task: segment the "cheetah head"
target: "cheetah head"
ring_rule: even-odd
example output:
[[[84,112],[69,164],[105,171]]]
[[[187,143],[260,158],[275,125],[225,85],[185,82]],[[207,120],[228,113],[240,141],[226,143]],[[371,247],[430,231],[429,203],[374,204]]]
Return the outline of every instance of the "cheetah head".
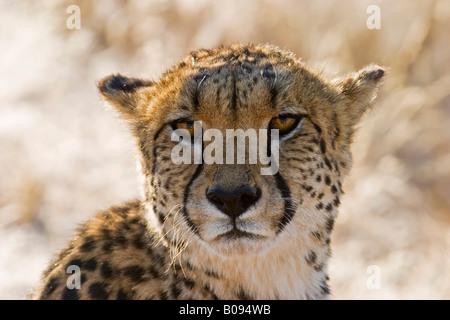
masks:
[[[304,65],[290,53],[269,45],[253,46],[236,45],[232,47],[195,51],[166,73],[156,82],[126,77],[116,74],[103,79],[99,84],[100,91],[128,122],[137,140],[144,179],[143,194],[148,222],[165,240],[167,245],[179,249],[194,246],[223,255],[249,255],[260,254],[287,243],[299,247],[314,243],[319,246],[328,244],[342,193],[342,183],[351,166],[350,146],[355,126],[374,99],[385,70],[373,64],[339,79],[327,80]],[[274,142],[269,137],[264,143],[277,143],[277,168],[270,174],[260,174],[268,166],[260,161],[250,162],[249,152],[255,144],[249,139],[242,141],[245,162],[220,162],[218,158],[227,157],[216,149],[211,155],[218,161],[206,161],[204,150],[214,142],[226,152],[225,142],[205,136],[205,132],[221,133],[225,138],[229,129],[253,130],[264,133],[277,130],[278,140]],[[185,162],[173,161],[174,148],[192,151]],[[190,135],[176,136],[179,131]]]

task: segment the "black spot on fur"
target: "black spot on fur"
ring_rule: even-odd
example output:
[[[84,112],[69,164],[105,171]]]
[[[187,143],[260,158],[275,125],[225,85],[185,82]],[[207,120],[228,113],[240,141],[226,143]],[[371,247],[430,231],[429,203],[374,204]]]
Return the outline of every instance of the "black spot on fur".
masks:
[[[318,272],[322,271],[323,269],[323,265],[321,264],[318,264],[314,265],[314,270]]]
[[[322,237],[319,231],[312,231],[311,233],[311,237],[317,239],[317,240],[321,240],[322,238]]]
[[[306,262],[311,265],[315,263],[316,262],[317,256],[315,252],[311,251],[309,251],[309,252],[305,259],[306,259]]]
[[[171,285],[171,295],[173,299],[179,299],[181,293],[181,289],[178,286],[177,281],[173,281]]]
[[[160,295],[160,300],[168,300],[168,296],[166,292],[162,290],[161,292],[160,290],[159,297]]]
[[[128,221],[126,220],[124,221],[120,224],[119,229],[121,229],[123,231],[127,232],[131,230],[131,228]]]
[[[218,279],[221,277],[214,271],[209,269],[205,269],[204,271],[207,276],[213,277]]]
[[[311,152],[314,152],[314,149],[312,147],[308,146],[304,146],[304,150]]]
[[[333,170],[331,164],[331,163],[327,157],[326,156],[324,160],[326,165],[330,170]]]
[[[40,297],[41,300],[45,300],[48,299],[58,286],[60,282],[59,278],[55,277],[51,277],[46,284]]]
[[[333,202],[336,207],[340,205],[340,201],[339,197],[336,197],[333,201]]]
[[[157,210],[155,204],[153,207],[154,212],[157,214],[158,219],[160,223],[160,224],[164,224],[165,218],[165,217],[161,211]]]
[[[237,294],[237,298],[240,300],[252,300],[252,298],[244,291],[245,290],[241,288],[241,289]]]
[[[89,260],[85,262],[84,267],[86,269],[90,271],[92,271],[96,270],[97,266],[97,262],[95,258],[93,258],[89,259]]]
[[[114,237],[114,244],[116,245],[124,248],[125,247],[128,245],[128,240],[124,235],[120,234],[119,234]]]
[[[262,76],[266,78],[271,81],[273,81],[274,80],[276,75],[271,64],[269,64],[264,66],[262,72]]]
[[[63,291],[61,299],[64,300],[79,300],[80,298],[79,294],[79,290],[75,288],[73,289],[69,289],[67,286]]]
[[[334,218],[330,217],[329,217],[326,222],[326,229],[329,234],[333,229],[334,225]]]
[[[207,284],[202,287],[204,288],[202,288],[204,292],[209,294],[211,296],[211,300],[219,300],[217,296],[215,294],[211,288],[208,284]]]
[[[113,275],[113,271],[108,262],[103,262],[101,265],[100,270],[100,274],[103,278],[107,279],[111,277]]]
[[[316,177],[316,181],[319,183],[320,183],[322,179],[321,175],[319,175]]]
[[[111,250],[113,246],[113,242],[111,241],[105,241],[102,246],[102,250],[106,253],[112,252],[111,251]]]
[[[195,285],[195,284],[194,280],[190,279],[191,278],[184,277],[183,280],[184,285],[189,289],[193,289]]]
[[[339,168],[339,166],[337,162],[333,157],[332,160],[332,161],[334,165],[335,169],[338,173],[340,173]]]
[[[324,206],[322,202],[319,202],[316,206],[317,209],[319,210],[323,209],[323,205]]]
[[[325,154],[326,152],[326,145],[324,140],[322,139],[320,139],[320,148],[322,153]]]
[[[324,197],[324,193],[320,193],[318,196],[319,201],[320,200]]]
[[[109,240],[111,236],[111,230],[106,228],[107,227],[100,229],[100,233],[102,234],[102,240]]]
[[[88,290],[91,298],[97,300],[107,300],[109,296],[109,295],[106,290],[106,285],[102,283],[97,282],[90,285]]]
[[[145,274],[145,270],[141,267],[137,265],[134,266],[126,267],[123,271],[124,276],[128,277],[131,280],[136,283],[142,282]]]
[[[336,193],[338,191],[335,185],[334,184],[331,188],[331,192],[334,193]]]
[[[80,268],[80,270],[83,266],[83,261],[77,258],[78,259],[73,259],[67,264],[65,269],[68,270],[66,269],[70,266],[76,266]]]
[[[124,289],[120,288],[117,293],[116,301],[117,300],[132,300],[132,298],[130,294],[122,290]]]
[[[138,235],[132,240],[132,244],[136,249],[141,250],[145,247],[145,243],[140,235]]]
[[[83,252],[88,252],[92,251],[95,247],[95,241],[92,237],[88,236],[85,240],[83,244],[80,247],[80,251]]]
[[[331,212],[333,208],[333,206],[330,202],[325,208],[328,212]]]
[[[152,265],[148,270],[148,272],[152,278],[160,278],[160,274]]]
[[[328,186],[329,185],[331,184],[331,180],[329,176],[327,175],[325,178],[325,182]]]
[[[328,285],[324,280],[320,286],[322,295],[329,295],[330,293],[330,289]]]

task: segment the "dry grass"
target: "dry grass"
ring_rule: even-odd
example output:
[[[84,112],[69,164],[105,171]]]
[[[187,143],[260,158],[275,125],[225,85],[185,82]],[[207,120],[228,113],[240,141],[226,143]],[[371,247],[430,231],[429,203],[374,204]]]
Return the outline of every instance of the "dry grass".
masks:
[[[236,42],[269,42],[289,49],[327,75],[342,74],[372,62],[388,66],[390,71],[376,108],[362,123],[354,146],[355,162],[353,171],[345,185],[346,193],[335,230],[330,276],[335,299],[450,299],[450,113],[450,47],[448,41],[450,26],[450,3],[446,1],[244,1],[127,1],[72,1],[58,4],[46,1],[4,1],[0,2],[1,83],[0,92],[0,165],[2,172],[0,183],[0,299],[23,298],[29,288],[35,285],[54,251],[62,246],[72,233],[76,225],[91,216],[95,211],[136,196],[138,192],[133,145],[128,133],[110,111],[104,108],[95,90],[95,82],[109,73],[119,72],[153,79],[191,50]],[[82,13],[81,30],[66,29],[66,9],[69,4],[79,4]],[[367,6],[376,3],[381,7],[381,30],[366,29]],[[370,291],[366,285],[369,265],[377,265],[381,271],[381,288]]]

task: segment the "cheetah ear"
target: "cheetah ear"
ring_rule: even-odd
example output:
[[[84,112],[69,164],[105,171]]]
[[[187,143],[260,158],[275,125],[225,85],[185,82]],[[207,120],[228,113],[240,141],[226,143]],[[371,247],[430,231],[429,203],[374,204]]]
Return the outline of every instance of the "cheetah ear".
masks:
[[[339,79],[334,80],[334,84],[346,101],[344,111],[351,121],[353,125],[357,123],[366,110],[370,108],[377,95],[378,89],[386,72],[384,68],[376,65],[370,65],[358,71]]]
[[[155,83],[151,81],[125,77],[119,74],[114,74],[102,79],[98,84],[98,88],[105,100],[112,104],[122,115],[129,119],[135,119],[137,115],[137,103],[139,96],[138,92],[140,88],[151,87]]]

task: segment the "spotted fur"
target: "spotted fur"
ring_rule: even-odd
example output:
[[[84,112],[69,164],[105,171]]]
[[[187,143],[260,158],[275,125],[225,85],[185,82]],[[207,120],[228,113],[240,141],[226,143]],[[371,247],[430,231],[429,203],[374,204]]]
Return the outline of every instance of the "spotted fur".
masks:
[[[384,72],[383,68],[373,65],[333,81],[327,80],[295,58],[293,54],[270,45],[233,45],[233,46],[193,52],[155,82],[116,75],[109,76],[99,83],[99,90],[128,123],[136,139],[143,176],[143,193],[142,198],[104,211],[83,225],[68,245],[44,273],[43,280],[33,297],[39,299],[325,299],[329,297],[327,263],[330,256],[330,239],[343,192],[342,184],[352,165],[350,149],[355,126],[374,100]],[[266,176],[260,174],[260,164],[225,165],[189,164],[174,165],[170,159],[171,151],[176,142],[171,141],[170,123],[178,119],[200,120],[205,128],[215,128],[225,132],[226,128],[265,129],[271,119],[283,113],[301,114],[303,124],[292,136],[280,142],[280,166],[277,174]],[[260,196],[256,203],[234,221],[211,205],[205,195],[209,187],[235,188],[244,185],[260,189]],[[68,289],[67,282],[71,275],[66,268],[71,265],[78,265],[81,271],[81,289]],[[248,234],[227,237],[224,232],[233,223]]]

